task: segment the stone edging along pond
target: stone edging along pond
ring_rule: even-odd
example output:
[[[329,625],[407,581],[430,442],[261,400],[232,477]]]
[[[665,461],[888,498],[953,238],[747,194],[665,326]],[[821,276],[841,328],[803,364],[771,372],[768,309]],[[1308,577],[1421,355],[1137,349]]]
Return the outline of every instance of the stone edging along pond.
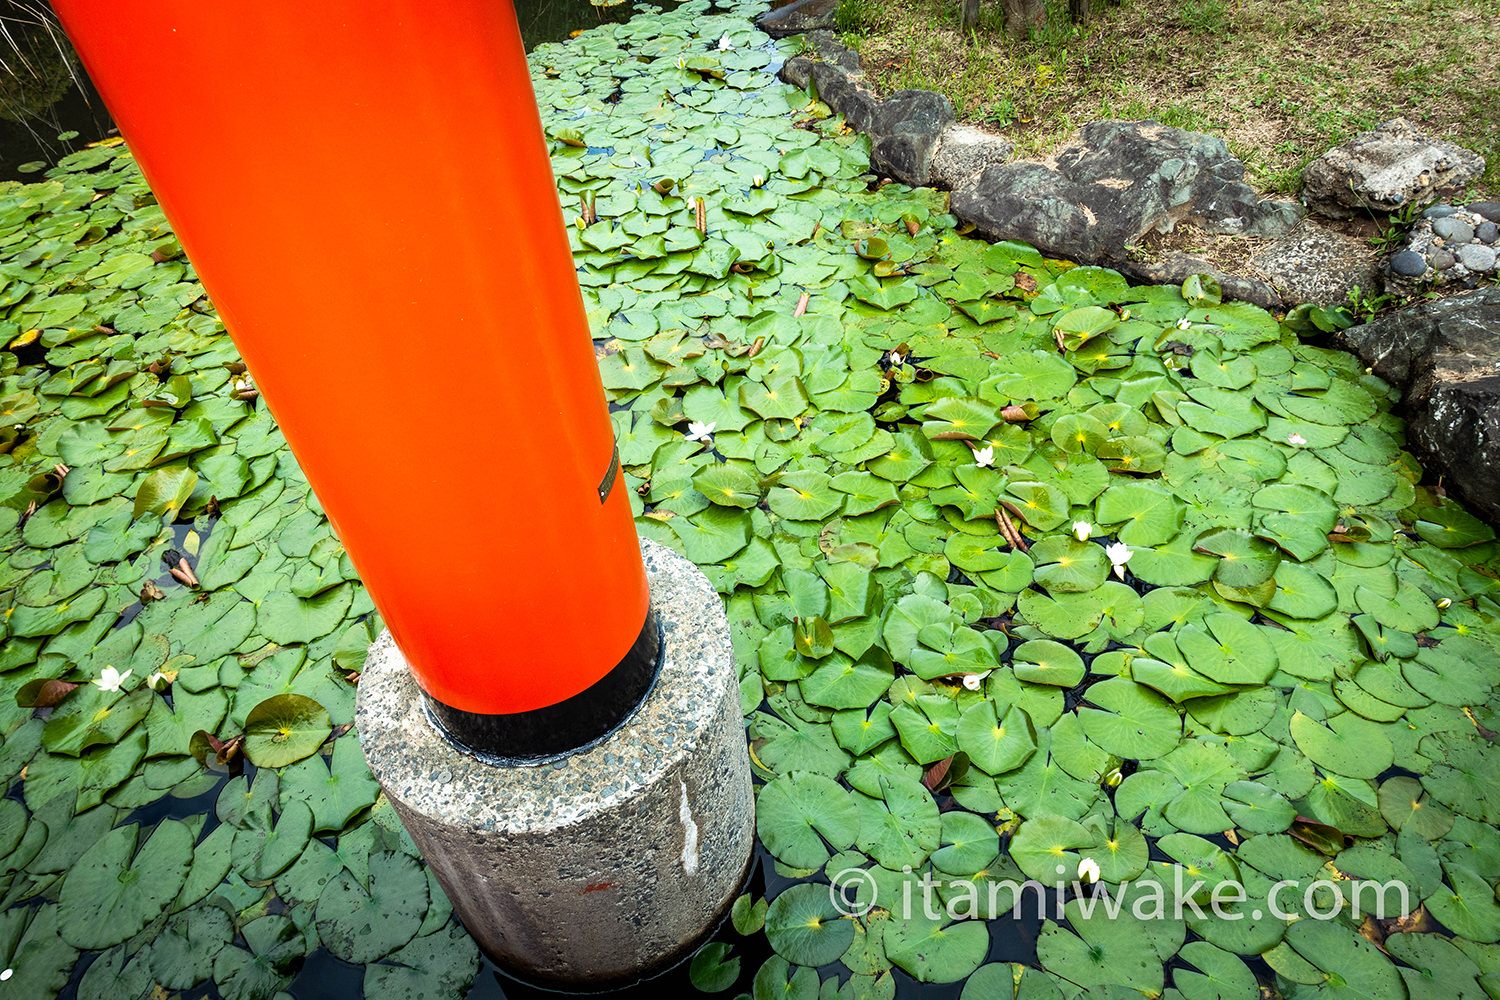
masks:
[[[1012,142],[955,121],[950,101],[932,90],[905,90],[880,99],[864,84],[858,56],[826,30],[814,27],[803,36],[811,52],[787,59],[779,73],[785,81],[810,90],[871,141],[871,169],[902,184],[948,189],[952,214],[991,240],[1014,239],[1034,245],[1047,256],[1104,266],[1143,282],[1176,284],[1203,273],[1217,281],[1223,296],[1278,311],[1304,303],[1329,307],[1348,305],[1350,292],[1372,299],[1383,285],[1411,295],[1420,282],[1470,288],[1495,276],[1500,203],[1476,201],[1464,210],[1441,204],[1428,209],[1400,248],[1384,255],[1305,216],[1302,204],[1264,200],[1243,182],[1244,168],[1217,137],[1147,122],[1100,121],[1082,127],[1077,142],[1047,162],[1014,162]],[[1491,519],[1500,519],[1500,380],[1475,381],[1475,376],[1500,372],[1500,338],[1453,333],[1445,353],[1458,364],[1436,361],[1426,311],[1387,318],[1380,334],[1353,331],[1336,339],[1400,388],[1416,429],[1414,441],[1429,466]],[[1308,203],[1327,218],[1347,217],[1363,207],[1385,212],[1456,190],[1483,174],[1485,163],[1476,153],[1425,136],[1398,119],[1331,151],[1309,168]],[[1133,258],[1131,249],[1149,233],[1167,231],[1187,222],[1212,235],[1262,237],[1267,242],[1238,273],[1227,273],[1182,252],[1149,264]],[[1444,307],[1445,329],[1495,329],[1492,305],[1476,292]],[[778,20],[792,26],[812,24],[805,2],[765,14],[758,23],[775,35]],[[1369,345],[1399,343],[1398,355],[1424,359],[1415,368],[1389,363],[1390,347],[1377,352]],[[1326,311],[1317,318],[1318,332],[1330,333],[1348,321]],[[1406,174],[1384,188],[1370,178]]]
[[[1479,201],[1467,207],[1476,216],[1473,246],[1431,250],[1431,220],[1463,209],[1434,204],[1404,249],[1423,251],[1425,269],[1412,269],[1414,254],[1380,254],[1325,223],[1359,214],[1378,216],[1456,195],[1484,174],[1485,160],[1474,152],[1424,134],[1398,118],[1327,152],[1308,167],[1303,204],[1263,199],[1243,182],[1245,169],[1219,138],[1150,122],[1101,121],[1082,127],[1077,142],[1044,162],[1013,161],[1014,145],[1000,136],[956,122],[950,101],[934,91],[906,90],[880,98],[866,85],[858,55],[827,30],[834,9],[828,0],[801,0],[760,16],[756,24],[777,38],[801,34],[806,52],[785,60],[780,77],[813,93],[871,141],[871,169],[903,184],[948,189],[954,215],[990,239],[1020,239],[1057,258],[1110,267],[1144,283],[1178,283],[1199,272],[1217,279],[1226,296],[1276,310],[1307,302],[1322,307],[1347,305],[1350,291],[1372,299],[1388,281],[1403,294],[1460,278],[1467,289],[1497,275],[1496,232],[1482,223],[1500,213],[1500,204]],[[1203,259],[1180,253],[1145,263],[1131,252],[1149,232],[1166,233],[1182,222],[1191,224],[1210,236],[1244,236],[1260,240],[1249,260],[1227,274]]]

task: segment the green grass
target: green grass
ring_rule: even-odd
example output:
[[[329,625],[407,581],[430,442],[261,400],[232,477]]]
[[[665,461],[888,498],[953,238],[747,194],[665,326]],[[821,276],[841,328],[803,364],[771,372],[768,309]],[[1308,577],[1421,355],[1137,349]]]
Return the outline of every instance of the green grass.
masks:
[[[1252,183],[1267,191],[1298,192],[1305,164],[1328,149],[1383,121],[1402,116],[1428,132],[1484,154],[1491,167],[1474,194],[1495,194],[1500,151],[1500,64],[1486,54],[1500,49],[1500,4],[1493,0],[1347,0],[1127,0],[1119,6],[1098,5],[1088,26],[1072,25],[1060,0],[1052,0],[1046,27],[1021,41],[1006,35],[999,3],[985,4],[976,30],[960,34],[953,0],[890,0],[880,15],[852,37],[877,88],[929,88],[948,94],[962,120],[1002,132],[1016,143],[1021,156],[1041,156],[1063,144],[1077,125],[1093,120],[1147,118],[1224,137],[1250,167]]]

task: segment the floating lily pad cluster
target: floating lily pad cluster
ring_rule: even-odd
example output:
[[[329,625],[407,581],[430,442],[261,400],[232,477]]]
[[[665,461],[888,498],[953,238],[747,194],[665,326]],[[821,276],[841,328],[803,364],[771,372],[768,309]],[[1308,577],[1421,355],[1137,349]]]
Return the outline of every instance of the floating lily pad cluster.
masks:
[[[754,3],[712,16],[702,0],[537,49],[532,64],[640,531],[688,554],[726,596],[758,779],[758,834],[776,863],[772,898],[737,901],[733,927],[768,939],[774,958],[744,969],[735,934],[700,951],[688,973],[705,991],[788,997],[893,996],[899,981],[965,983],[963,997],[1252,997],[1265,985],[1288,997],[1500,997],[1500,798],[1492,689],[1500,680],[1499,549],[1489,528],[1428,486],[1406,453],[1389,386],[1305,338],[1337,317],[1224,304],[1210,281],[1160,289],[958,234],[941,193],[874,183],[864,141],[771,73],[783,51],[749,26]],[[275,997],[317,948],[361,968],[366,997],[463,996],[478,956],[367,773],[352,732],[353,682],[378,625],[367,597],[125,148],[104,144],[67,157],[38,184],[0,186],[0,671],[0,767],[13,789],[0,804],[0,963],[16,996],[54,997],[83,962],[77,996],[128,999],[204,988],[231,1000]],[[1131,902],[1194,882],[1245,886],[1238,919],[1137,915]],[[1100,881],[1065,889],[1023,952],[1007,951],[1011,881],[1074,882],[1082,869]],[[1406,886],[1407,910],[1364,921],[1337,887],[1355,878]],[[1319,881],[1324,921],[1267,916],[1272,883]],[[1110,919],[1092,893],[1125,885],[1123,914]],[[853,917],[829,893],[836,877],[862,905]],[[939,885],[934,911],[922,906],[922,878]]]
[[[266,1000],[288,987],[307,956],[319,949],[362,966],[365,997],[462,996],[478,967],[478,953],[379,792],[351,731],[356,675],[378,626],[369,600],[126,148],[108,142],[65,157],[40,183],[0,189],[0,539],[0,665],[7,695],[0,702],[0,768],[12,794],[0,802],[0,969],[10,969],[1,987],[27,999],[57,996],[80,964],[89,963],[71,990],[82,999],[129,1000],[207,987],[226,1000]]]
[[[892,969],[922,982],[970,981],[964,996],[1254,996],[1263,984],[1286,995],[1432,996],[1434,976],[1462,983],[1451,995],[1500,995],[1500,843],[1491,687],[1500,682],[1500,616],[1493,531],[1420,480],[1385,383],[1309,339],[1339,316],[1302,309],[1285,318],[1222,298],[1206,278],[1177,287],[1131,287],[1117,272],[1047,260],[1027,246],[961,238],[940,194],[873,182],[862,143],[806,94],[770,83],[757,35],[731,27],[732,50],[715,51],[718,26],[637,22],[536,53],[549,134],[641,532],[680,550],[707,571],[727,600],[759,778],[758,834],[792,884],[742,928],[763,927],[777,956],[754,976],[755,996],[893,995]],[[993,964],[989,916],[1005,921],[1013,900],[981,891],[1004,880],[1073,884],[1082,864],[1106,889],[1128,882],[1126,913],[1109,920],[1088,904],[1099,888],[1071,887],[1023,960],[1040,968]],[[1400,881],[1410,905],[1365,923],[1348,902],[1333,921],[1268,916],[1266,896],[1281,879]],[[1205,899],[1222,882],[1242,884],[1248,897],[1229,918],[1140,918],[1128,901],[1182,879]],[[950,903],[972,892],[984,903],[936,917],[895,905],[925,875]],[[844,916],[824,883],[862,868],[867,914]],[[728,989],[724,947],[699,957],[704,989]]]

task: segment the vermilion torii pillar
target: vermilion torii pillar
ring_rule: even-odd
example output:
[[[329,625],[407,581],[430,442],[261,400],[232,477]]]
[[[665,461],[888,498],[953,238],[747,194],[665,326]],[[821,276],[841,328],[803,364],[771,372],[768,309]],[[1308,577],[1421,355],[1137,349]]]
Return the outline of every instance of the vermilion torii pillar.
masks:
[[[754,841],[753,799],[728,623],[715,590],[691,563],[653,543],[637,543],[591,343],[514,12],[505,0],[315,0],[53,0],[56,9],[390,630],[373,647],[360,682],[355,723],[366,759],[470,932],[491,958],[548,984],[601,986],[635,978],[687,955],[739,892]]]
[[[723,603],[704,575],[683,557],[636,537],[514,12],[505,0],[54,0],[54,5],[390,629],[373,645],[359,684],[355,726],[372,770],[479,947],[512,970],[549,984],[595,988],[633,979],[689,955],[738,895],[754,844],[753,796],[733,653]]]
[[[659,640],[625,490],[618,483],[612,430],[514,14],[506,0],[289,3],[282,0],[56,0],[55,8],[418,682],[436,719],[457,743],[501,759],[534,760],[585,745],[615,727],[643,698],[657,667]]]

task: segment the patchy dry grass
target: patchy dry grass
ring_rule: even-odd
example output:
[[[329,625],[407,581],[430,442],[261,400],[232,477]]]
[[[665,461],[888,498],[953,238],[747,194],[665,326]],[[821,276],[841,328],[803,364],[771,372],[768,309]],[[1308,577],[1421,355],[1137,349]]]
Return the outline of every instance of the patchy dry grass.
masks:
[[[886,0],[866,13],[861,30],[844,38],[859,50],[867,73],[882,92],[917,86],[948,94],[962,120],[1011,137],[1022,157],[1037,158],[1061,146],[1079,125],[1098,120],[1153,118],[1163,123],[1219,135],[1249,168],[1251,182],[1265,191],[1297,192],[1307,162],[1363,130],[1397,116],[1486,156],[1490,169],[1474,193],[1485,197],[1500,191],[1500,0],[1124,0],[1120,6],[1097,5],[1090,25],[1071,26],[1060,0],[1049,3],[1050,24],[1029,41],[1014,41],[1004,33],[998,0],[985,0],[978,29],[967,36],[959,33],[957,0]]]

